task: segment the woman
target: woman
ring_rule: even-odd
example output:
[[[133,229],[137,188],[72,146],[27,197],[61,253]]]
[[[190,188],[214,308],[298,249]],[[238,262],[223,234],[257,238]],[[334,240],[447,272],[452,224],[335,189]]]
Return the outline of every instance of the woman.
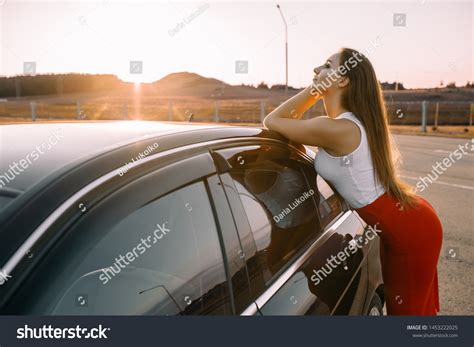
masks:
[[[329,181],[367,223],[380,230],[381,248],[380,254],[387,311],[388,315],[436,315],[439,309],[437,266],[442,240],[442,226],[434,208],[424,199],[416,195],[407,184],[399,180],[397,173],[398,155],[389,133],[387,113],[381,89],[372,65],[364,55],[352,49],[344,48],[334,54],[322,65],[314,69],[315,76],[312,84],[277,108],[264,119],[264,126],[279,133],[293,141],[319,147],[315,160],[315,168],[322,177]],[[299,119],[307,109],[319,100],[323,99],[327,115],[306,120]]]

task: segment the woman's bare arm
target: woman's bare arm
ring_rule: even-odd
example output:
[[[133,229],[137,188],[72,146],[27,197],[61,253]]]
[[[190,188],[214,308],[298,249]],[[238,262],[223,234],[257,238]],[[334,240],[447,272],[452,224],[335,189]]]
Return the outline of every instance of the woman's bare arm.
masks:
[[[311,95],[311,85],[302,91],[286,101],[265,117],[263,124],[267,129],[276,131],[292,141],[312,146],[319,146],[337,153],[347,149],[349,139],[353,137],[353,126],[344,120],[334,119],[326,116],[316,117],[311,119],[305,120],[300,119],[306,110],[315,104],[320,99],[319,95]]]

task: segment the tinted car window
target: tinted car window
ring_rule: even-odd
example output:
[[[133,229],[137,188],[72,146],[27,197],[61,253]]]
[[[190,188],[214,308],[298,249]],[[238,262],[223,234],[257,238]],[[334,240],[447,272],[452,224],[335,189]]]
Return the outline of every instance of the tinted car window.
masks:
[[[323,178],[319,175],[317,175],[317,189],[320,195],[319,200],[319,206],[318,206],[320,214],[323,227],[327,226],[337,216],[342,212],[342,206],[340,201],[338,197],[335,193]]]
[[[315,198],[319,195],[309,186],[304,167],[311,168],[311,165],[301,160],[289,148],[263,145],[258,145],[225,150],[220,153],[232,164],[231,175],[246,212],[257,248],[257,255],[267,286],[277,273],[290,263],[293,257],[319,235],[321,231]]]
[[[229,296],[219,239],[210,203],[204,182],[197,182],[148,203],[126,215],[105,221],[101,219],[101,214],[71,231],[71,236],[61,243],[58,251],[51,254],[45,264],[37,273],[48,272],[51,281],[42,281],[42,286],[35,287],[34,299],[24,301],[23,309],[26,313],[108,315],[118,314],[131,315],[137,314],[164,315],[187,314],[231,314]],[[112,201],[106,208],[113,208],[124,201]]]

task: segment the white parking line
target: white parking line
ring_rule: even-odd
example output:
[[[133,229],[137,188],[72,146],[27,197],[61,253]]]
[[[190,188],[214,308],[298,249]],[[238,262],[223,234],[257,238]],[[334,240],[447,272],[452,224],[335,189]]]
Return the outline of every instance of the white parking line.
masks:
[[[438,181],[434,181],[433,183],[438,184],[450,186],[459,188],[463,189],[474,190],[474,187],[470,186],[461,185],[457,184],[442,182]],[[415,180],[419,180],[419,178],[410,176],[402,175],[399,176],[401,177]]]
[[[400,146],[399,149],[404,150],[406,149],[411,150],[429,151],[430,149],[423,147],[418,147],[404,146]],[[436,149],[437,150],[433,150],[433,152],[442,153],[453,153],[456,149],[452,151]],[[470,153],[463,153],[463,157],[464,155],[469,156],[474,156],[474,154]]]
[[[440,150],[434,150],[434,152],[447,153],[451,153],[454,151]],[[474,156],[474,154],[464,153],[464,155],[470,156]]]

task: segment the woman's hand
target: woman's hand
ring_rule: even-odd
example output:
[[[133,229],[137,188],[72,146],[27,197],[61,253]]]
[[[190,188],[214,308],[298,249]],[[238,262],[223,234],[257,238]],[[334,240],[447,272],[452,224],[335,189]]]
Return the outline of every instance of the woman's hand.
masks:
[[[302,117],[305,111],[315,104],[319,100],[320,96],[318,95],[312,95],[311,92],[312,85],[310,85],[304,89],[300,92],[284,102],[269,114],[265,118],[263,122],[264,126],[272,130],[277,130],[272,128],[273,123],[277,120],[283,118],[298,119]]]

